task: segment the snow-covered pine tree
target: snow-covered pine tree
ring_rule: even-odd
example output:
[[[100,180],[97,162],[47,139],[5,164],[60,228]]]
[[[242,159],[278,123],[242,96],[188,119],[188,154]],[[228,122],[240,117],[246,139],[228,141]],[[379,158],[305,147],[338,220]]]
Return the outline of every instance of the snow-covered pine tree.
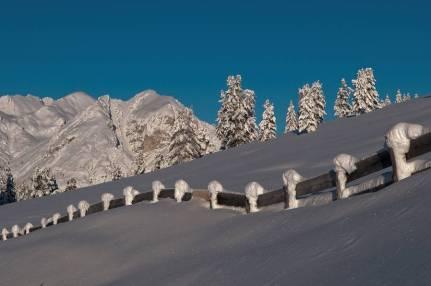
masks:
[[[19,201],[26,200],[32,198],[32,190],[30,187],[28,182],[22,182],[21,184],[16,187],[16,200]]]
[[[350,115],[352,111],[352,108],[350,104],[350,96],[353,90],[353,89],[348,86],[344,78],[341,81],[341,85],[337,93],[337,95],[334,107],[334,113],[335,117],[340,118],[346,117]]]
[[[195,131],[196,126],[193,121],[193,115],[191,109],[187,108],[182,109],[184,110],[179,111],[175,119],[174,128],[170,141],[167,154],[164,157],[164,164],[168,166],[175,165],[184,162],[190,161],[196,158],[201,157],[202,153],[201,146],[197,139],[197,136]]]
[[[259,125],[259,140],[262,141],[267,141],[276,138],[276,120],[274,112],[274,107],[272,103],[268,100],[266,100],[264,104],[264,111],[262,115],[262,120]]]
[[[77,189],[77,181],[76,179],[72,177],[71,179],[67,180],[66,185],[65,192],[73,191]]]
[[[292,100],[290,100],[290,102],[286,116],[286,122],[285,129],[284,133],[293,132],[299,131],[298,130],[298,120],[297,115],[295,111],[295,107]]]
[[[387,106],[392,104],[391,100],[388,94],[387,93],[384,101],[384,106]]]
[[[48,168],[36,168],[31,179],[32,184],[31,185],[31,198],[46,196],[46,195],[50,195],[54,193],[58,190],[58,186],[55,177],[51,172],[52,171]]]
[[[396,101],[394,102],[399,103],[403,102],[403,97],[401,92],[400,89],[398,89],[395,97],[396,99]]]
[[[406,93],[408,94],[404,94],[402,98],[403,102],[405,102],[411,100],[411,96],[410,93]]]
[[[298,129],[299,133],[307,132],[307,133],[316,131],[317,129],[318,123],[316,119],[315,112],[315,101],[311,93],[311,89],[308,83],[298,90],[299,96],[299,108]]]
[[[311,87],[311,92],[313,99],[314,97],[315,105],[315,115],[317,123],[319,124],[323,121],[324,117],[326,114],[325,108],[326,106],[326,102],[325,97],[323,91],[322,85],[319,80],[315,82],[314,81]]]
[[[380,101],[378,93],[375,86],[376,81],[374,77],[373,70],[370,68],[365,68],[358,71],[356,80],[351,80],[355,89],[353,96],[353,105],[352,109],[354,114],[361,114],[370,112],[380,107]]]
[[[12,173],[9,167],[0,167],[0,205],[14,202],[17,200],[16,195],[15,189],[14,180]]]
[[[241,76],[237,75],[238,76],[229,76],[227,80],[227,90],[221,92],[221,97],[220,99],[221,107],[218,113],[216,131],[217,135],[221,142],[221,148],[224,149],[235,147],[242,144],[254,141],[257,137],[257,127],[255,119],[255,95],[253,91],[249,90],[242,90],[241,83]]]
[[[134,160],[134,174],[137,175],[145,173],[145,158],[143,150],[140,150]]]

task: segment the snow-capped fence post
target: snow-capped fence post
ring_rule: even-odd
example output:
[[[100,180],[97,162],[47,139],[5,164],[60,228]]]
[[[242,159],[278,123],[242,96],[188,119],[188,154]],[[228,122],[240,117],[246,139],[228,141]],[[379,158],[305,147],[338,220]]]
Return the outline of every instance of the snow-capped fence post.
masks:
[[[165,186],[159,181],[157,180],[152,182],[153,197],[152,202],[154,203],[159,201],[159,195],[161,191],[161,190],[165,189]]]
[[[114,195],[110,193],[104,193],[103,195],[102,193],[101,199],[103,203],[103,211],[105,211],[109,210],[110,204],[110,202],[114,199]]]
[[[80,211],[80,216],[81,218],[86,216],[86,214],[90,206],[90,205],[87,201],[83,200],[82,200],[78,203],[78,207]]]
[[[340,154],[335,157],[333,161],[335,166],[336,178],[337,199],[341,199],[348,198],[350,195],[348,188],[346,189],[347,178],[348,179],[347,175],[353,173],[357,168],[355,163],[359,161],[354,157],[347,154]]]
[[[52,217],[52,219],[53,225],[57,225],[58,221],[61,217],[61,214],[59,213],[55,213]]]
[[[181,179],[176,181],[175,186],[174,197],[175,199],[178,203],[182,201],[185,194],[187,193],[191,193],[191,189],[187,182]]]
[[[394,126],[391,129],[386,135],[386,145],[389,149],[390,154],[393,167],[393,176],[395,182],[406,178],[410,176],[414,172],[418,169],[416,162],[407,162],[406,156],[410,149],[411,140],[415,139],[425,134],[431,131],[420,124],[399,123]]]
[[[123,193],[125,202],[125,206],[129,206],[132,205],[134,197],[139,194],[139,191],[130,186],[129,185],[128,187],[124,188]]]
[[[3,228],[2,231],[2,240],[4,241],[8,239],[8,237],[7,237],[9,233],[8,229],[7,228]]]
[[[13,236],[13,238],[17,238],[20,232],[20,228],[19,226],[15,224],[16,225],[13,225],[11,229]]]
[[[42,228],[46,228],[49,221],[44,217],[42,218],[41,219],[41,224]]]
[[[24,229],[24,233],[25,235],[29,234],[32,228],[33,228],[33,224],[29,222],[25,225]]]
[[[67,207],[68,219],[70,221],[72,221],[74,217],[74,213],[77,211],[76,207],[72,204]]]
[[[247,200],[246,208],[246,212],[249,213],[258,212],[259,210],[257,203],[258,197],[263,194],[265,190],[264,189],[259,183],[255,182],[251,182],[246,185],[245,189],[245,193]]]
[[[215,209],[219,208],[217,197],[218,193],[224,192],[223,191],[223,187],[219,181],[213,180],[208,184],[208,188],[210,200],[210,207],[211,209]]]
[[[303,177],[297,172],[293,169],[289,169],[283,173],[283,181],[284,185],[287,190],[287,194],[285,204],[285,208],[290,208],[288,209],[297,208],[298,206],[298,201],[296,198],[296,188],[297,184],[303,180]]]

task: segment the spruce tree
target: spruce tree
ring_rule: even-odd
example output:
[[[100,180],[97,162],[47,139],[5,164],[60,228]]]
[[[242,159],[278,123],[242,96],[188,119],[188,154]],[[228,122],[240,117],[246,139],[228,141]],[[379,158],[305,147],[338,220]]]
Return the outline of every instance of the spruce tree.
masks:
[[[77,180],[74,178],[70,178],[72,179],[67,180],[66,185],[65,192],[73,191],[77,189]]]
[[[398,89],[395,97],[396,99],[396,103],[400,103],[403,102],[403,97],[401,92],[400,89]]]
[[[284,134],[285,133],[298,131],[298,120],[294,105],[291,99],[286,116],[286,121]]]
[[[335,117],[340,118],[346,117],[350,115],[352,111],[352,108],[350,104],[350,96],[353,90],[347,84],[344,78],[341,81],[341,85],[337,93],[337,95],[334,107],[334,112]]]
[[[323,120],[326,114],[325,109],[326,105],[326,101],[324,95],[322,86],[319,80],[315,82],[314,81],[311,87],[311,92],[313,99],[314,97],[315,105],[315,112],[314,110],[316,120],[319,125]]]
[[[187,162],[197,158],[201,157],[202,153],[201,146],[197,139],[197,136],[195,131],[197,127],[193,120],[193,115],[191,109],[187,108],[182,109],[184,110],[179,111],[176,117],[174,125],[174,130],[170,139],[170,143],[168,148],[168,152],[164,158],[165,164],[169,166],[178,164],[183,162]]]
[[[387,106],[392,104],[391,100],[388,94],[387,93],[384,101],[384,106]]]
[[[15,202],[17,199],[15,188],[14,179],[11,171],[9,167],[0,167],[0,205]]]
[[[354,88],[355,88],[353,96],[353,112],[356,114],[361,114],[370,112],[380,107],[380,101],[378,93],[375,86],[376,81],[374,77],[373,70],[370,68],[365,68],[358,71],[356,79],[352,81]]]
[[[264,111],[262,116],[262,120],[259,125],[259,140],[262,141],[267,141],[276,138],[276,120],[274,112],[274,107],[272,103],[268,100],[266,100],[264,104]]]
[[[54,194],[58,189],[57,181],[49,168],[36,168],[31,179],[31,196],[32,198],[44,196]]]
[[[298,130],[300,133],[307,132],[307,133],[316,131],[318,123],[315,114],[316,107],[315,106],[315,101],[311,93],[311,89],[308,83],[298,90],[299,96],[299,109]]]

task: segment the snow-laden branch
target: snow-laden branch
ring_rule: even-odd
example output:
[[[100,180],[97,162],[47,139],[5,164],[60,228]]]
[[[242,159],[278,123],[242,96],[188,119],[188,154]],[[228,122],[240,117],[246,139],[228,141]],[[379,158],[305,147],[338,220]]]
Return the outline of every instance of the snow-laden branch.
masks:
[[[418,124],[402,123],[397,123],[386,135],[386,144],[391,150],[391,156],[394,172],[394,180],[397,181],[404,179],[410,176],[414,172],[421,169],[425,164],[425,162],[421,160],[415,160],[411,162],[407,162],[406,158],[406,154],[409,152],[411,140],[415,139],[425,134],[430,132],[430,129]]]
[[[358,159],[350,155],[346,154],[340,154],[335,157],[333,161],[335,166],[336,178],[337,198],[340,199],[348,198],[351,194],[346,190],[347,175],[350,174],[356,170],[356,164],[358,161]]]
[[[299,202],[296,198],[296,185],[304,179],[300,174],[293,169],[289,169],[283,173],[283,182],[286,189],[287,187],[288,199],[288,205],[289,209],[297,208]]]
[[[191,192],[191,188],[189,186],[187,182],[181,179],[182,180],[177,180],[175,184],[175,189],[174,196],[176,200],[178,203],[181,202],[183,197],[185,193],[187,193]]]
[[[217,202],[217,194],[223,192],[223,187],[221,183],[216,180],[212,180],[208,185],[208,188],[210,200],[210,206],[212,209],[216,209],[220,207],[219,206]]]
[[[105,211],[109,210],[110,204],[110,202],[114,199],[114,195],[110,193],[103,193],[101,197],[101,199],[103,203],[103,210]]]
[[[78,208],[80,212],[80,216],[81,218],[86,216],[86,214],[90,206],[90,204],[85,200],[81,200],[78,204]]]
[[[75,206],[72,204],[68,206],[67,209],[68,216],[68,220],[71,221],[73,220],[74,214],[77,210]]]
[[[153,198],[152,202],[154,203],[159,201],[159,198],[158,198],[161,191],[161,190],[165,189],[165,186],[159,181],[157,180],[152,182]]]
[[[123,193],[125,200],[125,205],[127,206],[132,205],[133,200],[135,196],[139,194],[139,191],[130,186],[127,187],[123,189]]]
[[[245,193],[246,197],[248,200],[250,208],[251,213],[260,211],[258,210],[257,204],[258,196],[264,193],[265,190],[259,183],[255,182],[251,182],[246,185],[245,189]]]
[[[7,228],[3,228],[1,233],[2,235],[2,240],[5,240],[3,241],[7,240],[7,236],[9,233],[8,229]]]

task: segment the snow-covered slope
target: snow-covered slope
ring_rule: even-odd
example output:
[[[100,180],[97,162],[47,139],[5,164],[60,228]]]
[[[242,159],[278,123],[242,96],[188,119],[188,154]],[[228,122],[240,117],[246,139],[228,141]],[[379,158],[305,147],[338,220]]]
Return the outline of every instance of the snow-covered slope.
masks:
[[[47,167],[51,168],[62,188],[65,181],[73,177],[77,179],[78,187],[110,180],[109,174],[114,165],[120,168],[125,176],[132,175],[134,168],[133,162],[138,148],[143,146],[146,158],[147,167],[152,168],[152,158],[159,153],[163,153],[166,147],[166,139],[170,132],[176,112],[183,107],[178,101],[171,97],[159,95],[150,89],[136,95],[131,99],[127,101],[112,99],[108,96],[102,96],[96,100],[84,93],[78,92],[66,96],[57,100],[32,96],[0,96],[0,159],[2,164],[9,162],[16,181],[19,183],[30,178],[35,167]],[[213,135],[213,127],[201,121]],[[135,133],[131,128],[142,127],[140,133]]]
[[[0,282],[6,285],[212,285],[426,285],[431,279],[429,231],[431,194],[428,189],[431,179],[431,171],[426,171],[375,193],[362,195],[320,206],[284,211],[269,209],[256,214],[244,215],[228,210],[212,211],[202,207],[199,199],[178,204],[170,200],[162,200],[159,204],[142,203],[128,207],[119,208],[35,232],[27,236],[0,243]],[[291,166],[307,177],[332,168],[332,158],[339,153],[348,153],[360,157],[373,153],[383,146],[385,133],[397,122],[404,121],[431,126],[431,98],[422,98],[357,117],[325,123],[315,134],[298,136],[288,135],[268,143],[257,143],[210,155],[191,162],[152,173],[86,188],[78,191],[0,206],[1,225],[23,224],[28,221],[39,222],[40,218],[59,211],[65,214],[67,205],[85,199],[91,202],[99,201],[101,193],[109,191],[119,196],[124,186],[133,185],[140,191],[149,190],[152,180],[159,179],[167,186],[172,186],[175,179],[184,178],[195,188],[204,188],[209,181],[216,178],[232,190],[241,191],[246,183],[253,180],[260,182],[267,188],[281,185],[281,172]]]

